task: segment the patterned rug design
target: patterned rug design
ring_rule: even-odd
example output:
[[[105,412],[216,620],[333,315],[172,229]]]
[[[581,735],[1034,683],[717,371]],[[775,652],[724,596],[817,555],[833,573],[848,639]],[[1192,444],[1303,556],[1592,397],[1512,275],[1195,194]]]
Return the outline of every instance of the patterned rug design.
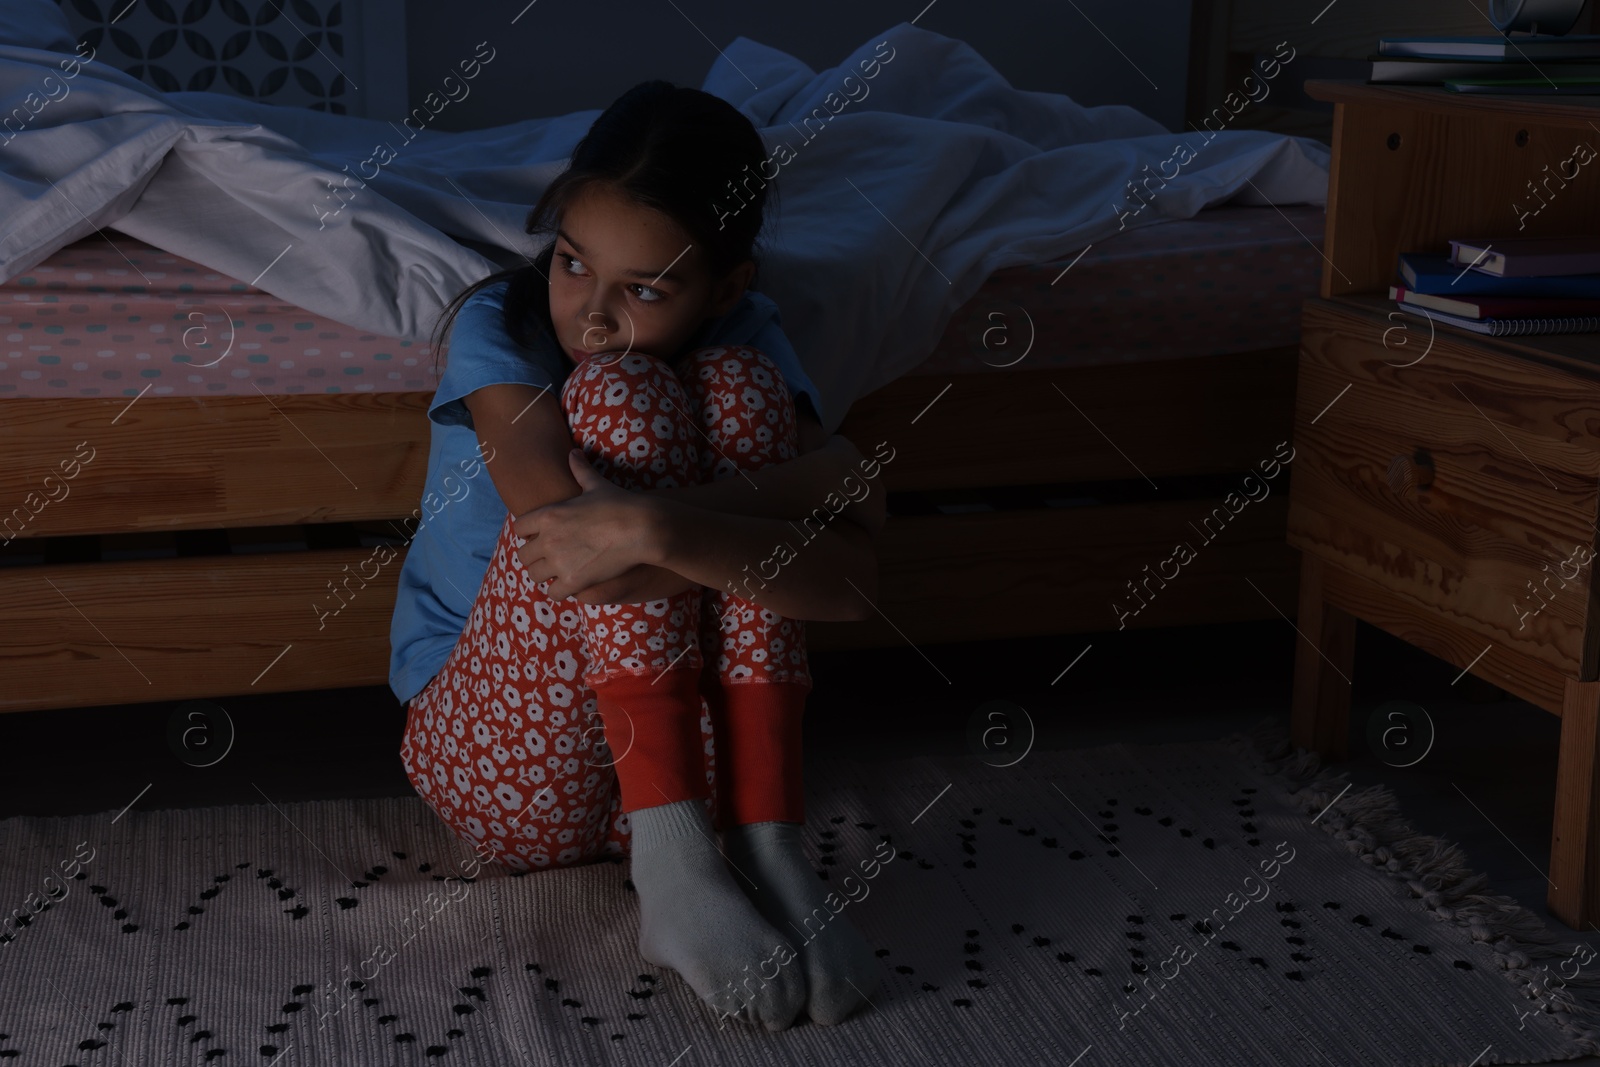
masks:
[[[483,866],[415,798],[256,805],[0,820],[0,1063],[17,1065],[278,1064],[769,1064],[1396,1064],[1423,1067],[1563,1060],[1600,1052],[1594,976],[1526,910],[1489,892],[1452,845],[1413,833],[1383,789],[1353,790],[1268,726],[1211,743],[1038,752],[1003,770],[972,758],[818,763],[809,782],[808,844],[838,908],[876,947],[885,979],[871,1006],[836,1028],[803,1022],[776,1036],[718,1020],[675,974],[646,965],[636,954],[637,906],[624,863],[524,874]]]

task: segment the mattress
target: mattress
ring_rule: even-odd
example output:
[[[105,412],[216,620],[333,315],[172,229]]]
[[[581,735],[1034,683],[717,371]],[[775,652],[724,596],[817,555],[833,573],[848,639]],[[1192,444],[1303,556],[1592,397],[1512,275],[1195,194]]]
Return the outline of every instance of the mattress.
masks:
[[[0,288],[0,397],[76,397],[158,395],[178,396],[433,391],[437,382],[431,352],[424,346],[367,333],[308,312],[246,283],[107,229],[100,234],[64,247]]]
[[[242,282],[110,230],[67,246],[0,288],[0,397],[180,396],[433,391],[438,378],[427,346],[366,333],[315,315]],[[954,316],[936,349],[915,373],[946,374],[1181,358],[1293,345],[1299,338],[1299,301],[1315,293],[1322,266],[1323,210],[1315,207],[1227,207],[1122,233],[1056,262],[999,270]]]
[[[1226,207],[1207,210],[1190,219],[1171,220],[1123,233],[1055,262],[1000,270],[956,313],[930,358],[917,368],[917,374],[949,374],[1138,362],[1242,352],[1298,345],[1301,301],[1317,294],[1324,261],[1321,250],[1326,216],[1322,207],[1300,205],[1284,207]]]

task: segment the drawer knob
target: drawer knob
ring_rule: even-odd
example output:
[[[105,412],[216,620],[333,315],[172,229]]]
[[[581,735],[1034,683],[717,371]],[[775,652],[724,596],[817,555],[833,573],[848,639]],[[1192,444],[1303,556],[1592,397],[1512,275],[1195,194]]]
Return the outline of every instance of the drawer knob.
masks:
[[[1411,455],[1396,455],[1390,462],[1387,472],[1387,479],[1392,490],[1397,494],[1402,495],[1410,488],[1425,490],[1431,488],[1434,480],[1435,470],[1431,455],[1424,449],[1419,448]]]

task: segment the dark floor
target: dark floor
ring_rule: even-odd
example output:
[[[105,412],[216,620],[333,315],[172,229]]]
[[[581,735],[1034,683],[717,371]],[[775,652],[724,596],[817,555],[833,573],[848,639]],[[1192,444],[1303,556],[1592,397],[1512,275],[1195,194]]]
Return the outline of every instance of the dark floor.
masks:
[[[993,724],[978,708],[997,698],[1025,709],[1039,749],[1081,748],[1120,741],[1153,743],[1217,737],[1271,716],[1286,722],[1296,632],[1276,618],[1261,623],[813,655],[816,688],[807,707],[806,750],[870,757],[973,752],[974,724]],[[387,688],[219,698],[236,733],[225,757],[208,768],[185,765],[173,753],[168,730],[176,705],[169,703],[0,715],[0,750],[13,755],[0,786],[0,816],[118,811],[136,799],[140,808],[407,794],[411,791],[397,755],[404,712]],[[1508,698],[1450,666],[1362,623],[1353,677],[1352,758],[1335,768],[1349,773],[1356,788],[1381,782],[1393,790],[1413,827],[1461,845],[1471,866],[1490,875],[1492,891],[1508,894],[1548,921],[1565,944],[1583,940],[1600,947],[1600,928],[1579,935],[1554,921],[1544,906],[1559,720],[1528,704]],[[1396,699],[1423,706],[1437,733],[1426,756],[1409,768],[1398,754],[1381,761],[1367,741],[1369,718]],[[1013,744],[1025,744],[1021,729],[1013,727]]]

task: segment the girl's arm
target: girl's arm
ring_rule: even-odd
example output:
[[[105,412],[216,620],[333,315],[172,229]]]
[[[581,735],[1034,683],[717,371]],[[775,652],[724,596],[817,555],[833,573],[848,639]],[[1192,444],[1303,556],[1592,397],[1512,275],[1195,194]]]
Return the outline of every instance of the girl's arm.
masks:
[[[876,478],[895,453],[883,443],[870,461],[845,437],[828,434],[808,409],[798,414],[801,457],[736,477],[656,494],[669,504],[662,567],[711,588],[725,590],[789,618],[850,621],[868,617],[876,597],[877,565],[874,543],[887,518],[884,487]],[[603,603],[627,589],[601,585],[585,592]]]
[[[836,494],[847,501],[842,517],[876,535],[887,518],[882,488],[873,486],[882,463],[865,458],[850,440],[838,435],[829,436],[815,418],[804,412],[799,418],[801,453],[797,458],[715,482],[649,491],[654,495],[714,511],[746,516],[798,520],[822,506],[829,494]]]
[[[715,513],[673,501],[663,501],[665,511],[652,547],[655,564],[709,588],[731,593],[787,618],[822,621],[858,621],[872,616],[877,595],[877,562],[872,534],[844,518],[817,531],[815,523],[803,528],[788,520]]]
[[[464,398],[484,451],[502,461],[489,460],[490,475],[503,502],[515,516],[578,495],[565,458],[574,445],[557,398],[538,387],[508,383],[483,387]],[[648,491],[653,494],[713,511],[773,518],[799,519],[816,508],[850,476],[862,477],[860,453],[843,437],[829,437],[810,413],[800,416],[802,456],[753,472],[714,483]],[[862,502],[877,496],[870,511],[851,501],[843,515],[875,533],[883,523],[881,493],[868,495]]]
[[[511,513],[517,515],[579,495],[579,486],[573,478],[566,457],[574,445],[559,401],[553,391],[522,384],[506,383],[483,387],[462,398],[472,418],[482,450],[493,456],[486,463],[496,490]]]
[[[567,460],[574,444],[556,391],[512,382],[482,387],[462,399],[472,417],[482,451],[493,457],[486,463],[496,490],[512,515],[518,516],[580,495]],[[578,598],[585,603],[639,602],[668,597],[692,588],[695,583],[671,571],[651,566],[640,566],[589,595]],[[537,548],[531,542],[517,549],[525,567],[537,559]]]
[[[838,521],[839,509],[822,508],[824,518],[800,524],[786,520],[714,512],[660,496],[623,490],[595,472],[576,448],[568,457],[574,478],[583,491],[581,496],[518,517],[513,528],[535,548],[527,569],[535,581],[550,580],[549,595],[555,599],[575,595],[584,603],[606,603],[594,593],[641,564],[667,570],[697,585],[734,594],[791,619],[856,620],[870,616],[876,594],[877,564],[869,533],[847,521]]]
[[[574,445],[557,398],[538,388],[519,384],[499,384],[481,388],[464,398],[481,444],[494,487],[512,514],[520,516],[579,497],[580,488],[567,459]],[[749,577],[741,570],[748,561],[753,575],[783,536],[798,547],[801,539],[786,523],[768,520],[763,527],[738,522],[738,516],[723,515],[656,496],[620,490],[585,466],[583,470],[622,497],[674,505],[663,510],[676,518],[676,529],[699,529],[708,549],[720,544],[725,559],[730,551],[748,556],[726,574],[709,573],[702,558],[680,563],[699,578],[653,561],[642,549],[626,567],[574,588],[551,587],[554,600],[575,594],[581,603],[632,603],[669,597],[714,578],[717,588],[728,589],[728,582]],[[850,618],[856,594],[836,576],[847,573],[869,597],[876,583],[876,565],[870,540],[849,522],[834,522],[806,546],[805,559],[785,567],[778,581],[766,581],[778,599],[755,597],[764,606],[792,618]],[[644,547],[643,514],[636,508],[627,514],[631,527],[610,532]],[[531,574],[551,539],[541,545],[532,539],[518,551]],[[746,539],[732,542],[711,528],[720,525],[738,527],[733,536]],[[752,593],[766,580],[757,575],[749,584]],[[751,542],[752,530],[765,531]],[[519,518],[518,533],[527,536]],[[535,579],[553,576],[540,572]]]

